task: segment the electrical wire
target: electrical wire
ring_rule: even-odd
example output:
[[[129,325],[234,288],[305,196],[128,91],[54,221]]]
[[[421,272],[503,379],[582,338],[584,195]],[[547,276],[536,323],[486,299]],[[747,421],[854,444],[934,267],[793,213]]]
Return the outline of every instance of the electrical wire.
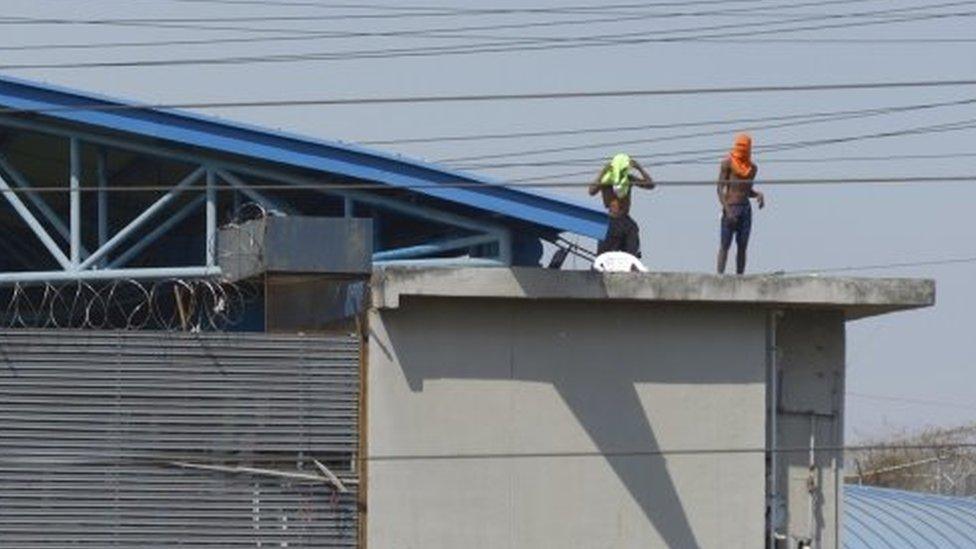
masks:
[[[433,55],[447,55],[531,51],[600,46],[633,45],[656,42],[693,41],[708,39],[759,35],[888,24],[957,17],[973,17],[976,12],[960,12],[911,16],[884,20],[795,27],[783,29],[756,30],[762,24],[750,25],[750,31],[677,37],[661,37],[662,34],[698,31],[706,29],[741,28],[741,25],[721,25],[688,29],[674,29],[655,32],[652,38],[646,37],[647,32],[629,33],[637,38],[616,38],[594,37],[572,38],[526,38],[504,37],[505,42],[485,43],[472,46],[449,46],[425,48],[404,48],[288,54],[150,60],[55,63],[10,64],[0,66],[3,70],[104,68],[176,66],[193,65],[232,65],[310,61],[330,61],[362,59],[386,59],[396,57],[425,57]],[[854,18],[883,13],[892,13],[921,9],[916,7],[888,10],[881,12],[869,12],[798,18],[765,23],[775,25],[812,20],[840,18]],[[947,3],[940,6],[971,3],[967,1]],[[131,20],[130,25],[146,25],[136,20]],[[85,24],[84,20],[74,20],[76,24]],[[92,19],[91,24],[102,24]],[[221,30],[213,26],[210,30]],[[269,28],[261,32],[272,32]]]
[[[934,260],[890,263],[867,265],[836,267],[790,271],[777,271],[770,274],[785,275],[835,273],[906,268],[937,266],[976,263],[976,256],[963,257]]]
[[[780,143],[756,147],[757,151],[769,153],[868,140],[890,138],[912,135],[922,135],[972,129],[976,128],[976,118],[972,120],[927,126],[920,126],[902,130],[864,134],[843,137]],[[695,151],[675,151],[652,155],[657,158],[703,153],[709,153],[709,155],[661,161],[648,161],[645,165],[654,166],[693,164],[703,161],[717,161],[711,155],[726,152],[728,148],[716,148],[714,149],[702,149]],[[516,184],[594,175],[595,170],[590,169],[539,176],[511,179],[510,182]],[[603,164],[607,159],[602,158],[581,159],[531,163],[532,167],[542,167],[550,165],[589,164]],[[489,170],[494,167],[485,166],[480,169]]]
[[[959,403],[930,400],[903,397],[883,395],[866,394],[855,392],[847,392],[846,395],[850,397],[860,398],[864,399],[895,402],[928,406],[945,407],[972,410],[976,410],[976,406],[967,405]],[[976,257],[971,260],[976,262]]]
[[[261,37],[245,37],[129,42],[56,44],[23,45],[17,46],[0,46],[0,51],[30,51],[146,47],[155,47],[179,45],[211,45],[231,43],[249,43],[291,41],[305,41],[340,38],[415,37],[458,39],[471,37],[465,32],[491,30],[509,30],[533,28],[591,25],[602,23],[612,23],[618,26],[621,22],[642,20],[661,17],[661,14],[636,14],[629,16],[614,15],[616,16],[564,21],[548,21],[512,24],[503,24],[460,27],[456,25],[448,27],[390,31],[333,31],[283,36]],[[290,29],[258,29],[248,28],[247,31],[276,32],[288,31]],[[749,10],[738,10],[733,14],[744,17],[756,14]],[[823,5],[823,3],[810,2],[795,5],[799,6],[814,5]],[[790,4],[767,7],[773,10],[791,6]],[[512,37],[514,41],[523,38]],[[506,38],[494,36],[492,39]],[[851,0],[842,0],[845,4]],[[722,12],[709,12],[715,14]]]
[[[869,140],[969,130],[976,128],[976,117],[959,121],[932,125],[911,127],[906,129],[855,135],[842,137],[779,143],[754,147],[755,151],[764,153]],[[604,165],[606,161],[606,156],[588,158],[508,162],[478,164],[450,165],[456,169],[467,170],[493,170],[520,167],[540,167],[581,164]],[[728,147],[654,153],[646,156],[655,159],[677,157],[693,154],[715,154],[727,152]],[[692,163],[703,158],[695,157],[666,161],[653,160],[645,163],[649,166],[659,166]]]
[[[721,5],[751,3],[759,3],[764,0],[690,0],[686,2],[675,1],[616,4],[594,4],[573,6],[501,8],[469,8],[447,7],[389,6],[382,8],[375,6],[351,4],[339,5],[306,4],[302,7],[317,7],[333,9],[387,10],[387,13],[280,16],[243,16],[221,17],[110,18],[88,19],[41,18],[10,16],[0,18],[0,24],[82,24],[87,23],[104,24],[158,23],[234,22],[279,20],[292,21],[340,20],[357,19],[392,19],[465,16],[548,15],[573,14],[616,11],[623,9],[648,9],[666,7],[683,7],[691,5]],[[846,4],[872,2],[878,0],[828,0],[819,4],[803,4],[812,5]],[[273,4],[273,8],[281,8],[279,4]],[[753,9],[765,9],[764,5]],[[221,3],[233,3],[225,0]],[[942,7],[938,4],[930,7]],[[232,2],[240,4],[245,2]]]
[[[509,101],[564,100],[607,98],[663,97],[670,96],[746,94],[836,91],[962,87],[976,86],[976,79],[943,79],[906,81],[800,84],[643,89],[592,91],[541,92],[498,94],[392,96],[384,97],[288,99],[278,100],[198,101],[145,104],[97,102],[93,100],[68,106],[36,108],[0,108],[0,114],[40,114],[71,111],[140,111],[156,109],[221,108],[251,108],[313,106],[398,105],[407,104],[504,102]]]
[[[539,155],[624,145],[646,144],[726,134],[727,130],[705,131],[640,139],[620,140],[566,146],[530,149],[526,148],[516,151],[448,158],[437,160],[443,163],[454,163],[515,157],[521,158]],[[898,113],[949,107],[965,106],[976,104],[976,99],[961,100],[908,106],[870,109],[807,118],[774,124],[741,127],[739,131],[756,131],[848,120]]]
[[[380,145],[446,142],[460,142],[490,140],[508,140],[512,139],[523,140],[528,138],[628,132],[695,127],[701,127],[802,119],[877,112],[894,112],[952,105],[958,101],[945,101],[942,102],[918,103],[859,109],[824,111],[757,117],[724,118],[699,121],[619,126],[606,126],[522,132],[442,135],[416,138],[403,138],[368,140],[356,140],[359,145]]]
[[[456,182],[395,185],[368,182],[354,183],[253,184],[248,185],[248,189],[286,191],[323,190],[330,191],[353,190],[396,191],[411,190],[465,188],[488,189],[551,188],[586,188],[591,184],[584,182],[549,182],[515,183],[472,181],[454,181]],[[768,186],[827,185],[850,185],[871,184],[894,185],[912,184],[967,183],[976,182],[976,174],[970,175],[931,175],[847,178],[788,178],[763,180],[761,184]],[[85,186],[77,191],[83,193],[100,191],[121,192],[163,192],[173,190],[173,185],[133,185],[120,187],[110,186]],[[67,194],[68,188],[64,186],[37,186],[29,188],[0,189],[0,194],[49,193]],[[654,185],[670,187],[716,186],[716,180],[656,180]],[[180,192],[207,191],[204,187],[188,186]]]
[[[429,454],[378,454],[361,457],[367,461],[379,462],[402,461],[448,461],[504,459],[596,458],[619,457],[681,456],[717,455],[734,454],[808,454],[812,451],[822,455],[832,453],[874,451],[945,450],[976,449],[976,443],[908,444],[895,443],[888,444],[803,446],[767,448],[768,447],[739,447],[641,450],[548,451],[528,452],[485,452]]]

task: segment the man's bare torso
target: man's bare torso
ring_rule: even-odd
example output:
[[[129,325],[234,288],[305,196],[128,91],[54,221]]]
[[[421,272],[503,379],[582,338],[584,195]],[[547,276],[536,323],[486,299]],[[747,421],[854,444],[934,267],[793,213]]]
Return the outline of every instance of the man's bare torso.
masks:
[[[731,168],[729,161],[727,159],[722,162],[720,174],[720,181],[724,186],[724,195],[726,200],[726,204],[731,205],[747,203],[752,195],[753,187],[753,183],[758,169],[754,163],[750,174],[744,178],[738,176]]]

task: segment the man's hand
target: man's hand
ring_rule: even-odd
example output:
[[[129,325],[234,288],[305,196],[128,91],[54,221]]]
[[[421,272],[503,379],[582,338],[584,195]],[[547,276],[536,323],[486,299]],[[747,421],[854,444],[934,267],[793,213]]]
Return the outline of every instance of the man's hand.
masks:
[[[759,209],[760,209],[764,208],[765,202],[764,195],[762,192],[756,191],[756,196],[757,202]]]

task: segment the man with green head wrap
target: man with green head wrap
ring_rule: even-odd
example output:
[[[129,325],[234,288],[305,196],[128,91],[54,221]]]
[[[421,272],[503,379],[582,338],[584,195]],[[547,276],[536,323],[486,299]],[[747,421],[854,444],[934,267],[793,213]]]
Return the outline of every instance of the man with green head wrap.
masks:
[[[601,193],[604,204],[608,211],[610,220],[606,235],[598,246],[598,254],[613,251],[622,251],[640,258],[639,227],[629,215],[631,200],[631,190],[633,185],[652,190],[655,186],[648,172],[635,160],[625,153],[615,155],[601,170],[597,177],[587,190],[591,196]],[[630,173],[631,169],[637,170],[639,176]]]

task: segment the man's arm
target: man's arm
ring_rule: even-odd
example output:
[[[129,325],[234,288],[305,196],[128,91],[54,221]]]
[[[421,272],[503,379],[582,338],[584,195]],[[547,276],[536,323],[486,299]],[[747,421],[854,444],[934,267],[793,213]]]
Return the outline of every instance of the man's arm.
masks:
[[[648,172],[644,168],[637,160],[631,158],[631,167],[635,168],[640,173],[640,178],[635,178],[634,183],[639,187],[646,189],[654,189],[656,186]]]
[[[749,194],[750,198],[755,198],[760,209],[764,208],[765,200],[764,194],[751,186]],[[753,179],[757,174],[758,170],[758,166],[754,164],[753,167]]]
[[[726,202],[726,189],[730,175],[730,167],[726,162],[722,162],[720,169],[720,172],[717,184],[717,193],[720,204],[724,212],[728,215],[728,210]]]
[[[588,188],[588,195],[593,196],[600,192],[600,189],[604,175],[611,166],[607,163],[600,171],[594,180]]]

